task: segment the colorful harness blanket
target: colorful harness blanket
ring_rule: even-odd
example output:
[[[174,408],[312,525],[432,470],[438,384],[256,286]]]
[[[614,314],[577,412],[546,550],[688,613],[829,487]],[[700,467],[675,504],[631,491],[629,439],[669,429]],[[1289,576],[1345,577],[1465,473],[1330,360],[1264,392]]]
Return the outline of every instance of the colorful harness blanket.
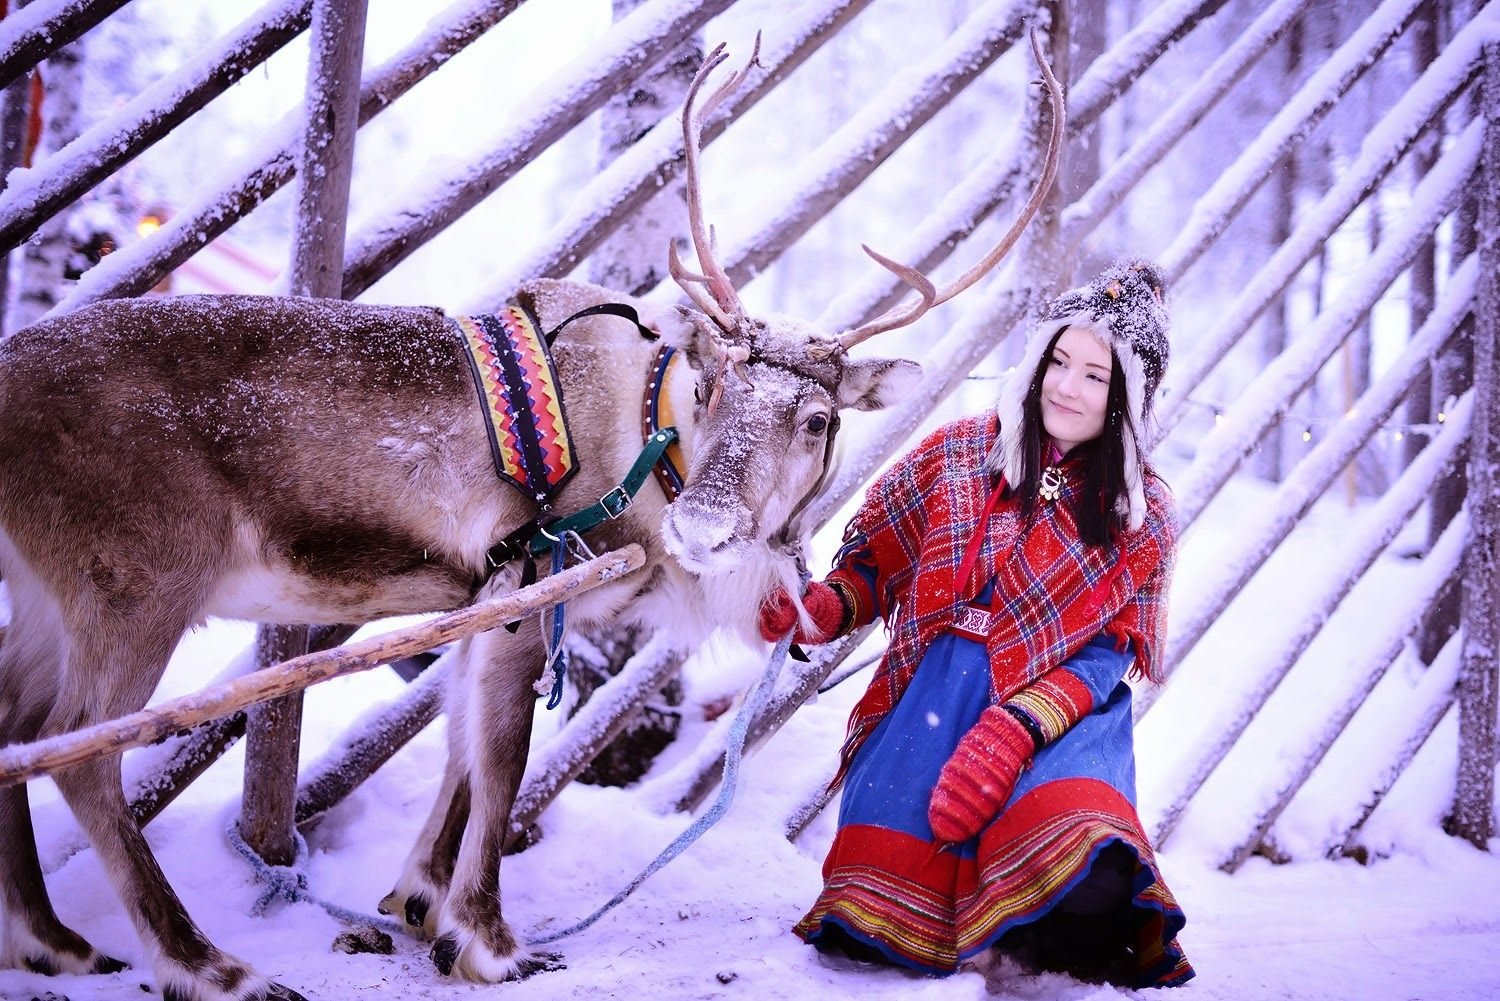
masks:
[[[575,455],[567,425],[562,391],[548,346],[536,319],[518,305],[511,304],[496,314],[456,317],[453,321],[463,338],[483,409],[497,474],[539,503],[545,502],[576,472]]]

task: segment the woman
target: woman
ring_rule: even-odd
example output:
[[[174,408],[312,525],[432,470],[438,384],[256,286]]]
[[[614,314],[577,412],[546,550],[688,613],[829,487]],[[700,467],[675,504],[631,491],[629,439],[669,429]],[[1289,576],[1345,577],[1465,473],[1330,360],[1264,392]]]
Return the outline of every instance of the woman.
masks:
[[[822,951],[946,975],[968,958],[996,946],[1027,966],[1130,987],[1179,985],[1194,975],[1175,939],[1186,919],[1163,880],[1135,810],[1129,672],[1158,681],[1166,597],[1175,551],[1175,522],[1168,490],[1145,463],[1139,445],[1168,356],[1163,283],[1151,264],[1135,262],[1116,266],[1050,304],[993,415],[959,420],[936,431],[876,481],[846,532],[832,572],[803,595],[804,618],[784,590],[772,593],[762,607],[761,632],[772,640],[795,628],[798,643],[822,643],[882,616],[889,632],[889,647],[866,693],[853,710],[835,784],[843,783],[839,828],[824,866],[824,890],[794,931]]]

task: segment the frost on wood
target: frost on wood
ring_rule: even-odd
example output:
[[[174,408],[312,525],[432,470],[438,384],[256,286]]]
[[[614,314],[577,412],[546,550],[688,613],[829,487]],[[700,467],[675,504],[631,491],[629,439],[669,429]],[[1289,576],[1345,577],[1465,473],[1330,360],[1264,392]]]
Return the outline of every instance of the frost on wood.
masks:
[[[1480,22],[1469,22],[1416,82],[1366,136],[1357,159],[1341,172],[1335,182],[1313,207],[1299,211],[1296,227],[1238,295],[1223,316],[1197,342],[1194,352],[1175,364],[1164,380],[1159,394],[1158,420],[1164,434],[1172,430],[1184,415],[1187,396],[1229,352],[1266,308],[1285,290],[1302,267],[1324,248],[1326,241],[1360,203],[1369,196],[1422,135],[1426,126],[1446,108],[1474,76],[1480,43],[1487,33]]]
[[[527,105],[530,114],[489,143],[489,151],[462,172],[431,177],[420,190],[402,199],[389,215],[350,239],[344,285],[346,297],[356,297],[431,237],[448,226],[599,107],[611,93],[677,45],[730,4],[730,0],[652,0],[615,24],[598,42],[583,49],[532,94]]]
[[[595,690],[589,700],[556,736],[532,754],[513,806],[508,843],[515,843],[568,782],[575,778],[623,728],[630,715],[638,709],[680,669],[683,659],[681,652],[659,631],[628,661],[620,673]]]
[[[1062,244],[1072,250],[1111,212],[1121,204],[1140,179],[1173,148],[1178,141],[1200,121],[1281,36],[1313,0],[1281,0],[1263,12],[1203,74],[1197,82],[1147,128],[1123,155],[1115,158],[1104,175],[1063,212],[1062,220]]]
[[[311,0],[286,0],[256,15],[217,44],[195,54],[172,73],[147,88],[104,121],[99,122],[29,171],[14,171],[0,200],[0,247],[11,247],[26,237],[46,217],[83,195],[89,188],[136,157],[305,29],[310,21]]]
[[[468,312],[489,311],[510,300],[517,286],[537,276],[562,277],[588,256],[622,219],[675,177],[682,167],[683,150],[680,119],[670,118],[658,124],[580,190],[557,223],[469,303]],[[795,15],[798,19],[778,26],[777,37],[791,40],[781,46],[768,39],[759,60],[766,71],[754,74],[745,86],[731,94],[704,126],[700,140],[705,147],[724,131],[726,127],[778,85],[854,13],[866,6],[870,0],[824,0],[819,4],[799,3]]]
[[[1322,568],[1317,603],[1275,637],[1262,637],[1259,644],[1269,648],[1267,655],[1259,659],[1258,674],[1252,690],[1215,722],[1213,744],[1190,755],[1191,766],[1182,776],[1175,776],[1173,797],[1151,832],[1154,844],[1167,839],[1191,800],[1253,722],[1325,624],[1328,617],[1389,544],[1428,495],[1433,483],[1451,469],[1468,437],[1473,402],[1466,396],[1438,436],[1430,443],[1385,496],[1363,515],[1357,528],[1340,549],[1340,559]]]
[[[1500,549],[1500,346],[1500,203],[1500,40],[1493,38],[1486,44],[1482,100],[1486,130],[1482,185],[1478,191],[1479,211],[1476,223],[1481,276],[1473,337],[1476,428],[1468,467],[1471,532],[1464,572],[1463,604],[1464,644],[1458,689],[1459,711],[1459,760],[1452,830],[1483,850],[1496,830],[1494,811],[1497,705],[1500,701]]]
[[[303,769],[297,792],[294,820],[298,826],[316,818],[333,807],[437,717],[442,708],[446,689],[460,646],[452,646],[431,664],[390,703],[373,709],[356,719],[316,762]]]
[[[768,222],[757,232],[723,253],[725,269],[737,286],[749,280],[802,235],[849,191],[871,174],[907,138],[1022,36],[1021,20],[1030,0],[993,0],[969,16],[945,44],[907,68],[894,74],[888,84],[832,135],[798,162],[798,176],[805,179],[798,189],[784,199],[781,208],[767,210]]]
[[[304,123],[301,111],[296,109],[266,135],[262,148],[226,170],[222,178],[205,184],[206,194],[187,202],[152,237],[113,253],[83,275],[75,289],[52,313],[67,312],[94,301],[142,294],[286,184],[294,174],[297,144]],[[468,5],[456,4],[431,21],[427,33],[367,77],[360,90],[360,121],[363,125],[508,13],[519,0],[480,0]]]
[[[1424,374],[1429,360],[1441,351],[1471,307],[1478,262],[1472,255],[1448,283],[1443,299],[1388,371],[1358,400],[1346,415],[1281,484],[1259,523],[1246,526],[1237,546],[1217,559],[1213,579],[1197,582],[1194,591],[1183,599],[1189,604],[1183,612],[1174,611],[1164,671],[1170,674],[1276,548],[1393,411],[1414,381]],[[1160,687],[1144,690],[1136,703],[1135,718],[1140,719],[1154,702]]]
[[[1279,854],[1308,859],[1345,856],[1356,850],[1357,832],[1381,802],[1452,705],[1454,685],[1458,672],[1461,635],[1455,632],[1429,666],[1420,662],[1409,646],[1403,653],[1404,669],[1390,672],[1322,762],[1293,798],[1272,830]]]
[[[1357,652],[1364,657],[1353,687],[1341,693],[1344,699],[1328,712],[1322,728],[1310,746],[1304,747],[1291,774],[1282,777],[1270,795],[1261,803],[1250,830],[1221,863],[1221,868],[1232,873],[1249,857],[1324,756],[1421,623],[1442,588],[1461,565],[1468,519],[1463,514],[1456,516],[1423,561],[1411,594],[1403,605],[1403,613],[1379,625]]]
[[[1266,368],[1226,413],[1223,423],[1207,436],[1198,450],[1200,456],[1176,485],[1179,518],[1184,530],[1190,526],[1289,404],[1344,341],[1456,203],[1477,166],[1481,135],[1478,122],[1471,124],[1433,170],[1418,185],[1408,209],[1357,274],[1344,295],[1330,305],[1287,351]]]
[[[1181,234],[1159,258],[1169,282],[1176,281],[1225,229],[1291,147],[1304,138],[1393,42],[1416,11],[1422,0],[1386,0],[1301,88],[1233,164],[1197,202]]]

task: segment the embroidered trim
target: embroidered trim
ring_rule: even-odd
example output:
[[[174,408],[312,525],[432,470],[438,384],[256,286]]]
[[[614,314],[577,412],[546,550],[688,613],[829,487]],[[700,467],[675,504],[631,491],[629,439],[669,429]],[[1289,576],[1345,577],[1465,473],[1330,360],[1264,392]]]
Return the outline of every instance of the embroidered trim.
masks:
[[[1005,704],[1007,708],[1014,706],[1026,712],[1035,722],[1040,732],[1041,740],[1038,746],[1045,746],[1058,738],[1092,709],[1092,701],[1086,689],[1079,693],[1049,679],[1039,679],[1011,697]]]
[[[452,320],[463,339],[472,374],[479,393],[497,474],[541,504],[576,472],[572,442],[567,426],[561,389],[553,361],[536,320],[514,303],[497,314],[457,317]]]

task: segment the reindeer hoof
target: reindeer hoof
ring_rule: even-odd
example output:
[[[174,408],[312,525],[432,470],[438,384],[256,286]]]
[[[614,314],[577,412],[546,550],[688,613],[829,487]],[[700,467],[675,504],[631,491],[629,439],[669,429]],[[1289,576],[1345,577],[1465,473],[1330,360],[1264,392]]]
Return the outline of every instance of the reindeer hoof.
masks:
[[[272,982],[264,996],[265,1001],[308,1001],[303,995],[296,991],[281,984]]]
[[[458,955],[458,941],[455,933],[446,933],[435,941],[430,951],[430,958],[440,973],[446,976],[451,974]]]
[[[106,955],[101,954],[95,962],[91,971],[94,974],[111,974],[120,972],[130,968],[128,963]]]
[[[566,965],[561,954],[546,952],[533,954],[520,962],[514,980],[524,980],[538,973],[553,972],[566,969]]]
[[[429,902],[423,894],[417,894],[407,899],[404,909],[404,916],[406,923],[410,926],[420,929],[424,927],[429,908]]]

